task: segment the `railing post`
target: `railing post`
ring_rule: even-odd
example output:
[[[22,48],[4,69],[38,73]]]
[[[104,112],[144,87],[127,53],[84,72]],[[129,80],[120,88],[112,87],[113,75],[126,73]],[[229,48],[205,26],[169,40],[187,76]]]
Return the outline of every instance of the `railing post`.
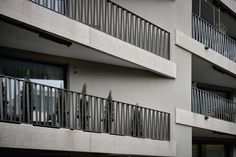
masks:
[[[4,90],[4,86],[3,81],[1,76],[0,79],[0,120],[3,120],[3,115],[5,111],[4,110],[3,104],[4,106],[3,102],[4,104],[3,100],[4,96],[3,97]]]

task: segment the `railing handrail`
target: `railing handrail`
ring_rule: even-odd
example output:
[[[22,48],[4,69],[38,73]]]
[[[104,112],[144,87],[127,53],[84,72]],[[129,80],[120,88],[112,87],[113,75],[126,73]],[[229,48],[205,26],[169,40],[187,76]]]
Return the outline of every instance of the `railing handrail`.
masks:
[[[234,42],[236,42],[233,38],[229,37],[228,35],[221,31],[215,26],[211,24],[202,18],[197,15],[198,14],[193,13],[193,17],[194,16],[201,20],[208,25],[214,29],[219,33],[229,39],[233,41]]]
[[[110,0],[107,0],[107,1],[120,8],[133,15],[146,22],[151,24],[152,25],[153,25],[158,28],[162,30],[163,31],[164,31],[169,34],[170,34],[170,32],[163,28],[157,25],[152,22],[149,21],[145,19],[139,15],[136,14],[132,12],[120,5]],[[31,0],[27,0],[36,4],[39,4]],[[65,15],[63,15],[73,20],[76,20],[72,18]],[[42,6],[46,8],[48,8],[42,5],[40,6]],[[55,12],[57,11],[51,10]]]
[[[236,105],[236,102],[230,100],[215,94],[201,89],[194,87],[191,88],[194,90],[201,91],[202,92],[212,96],[216,97],[225,101],[227,101]]]
[[[20,78],[15,78],[13,77],[0,74],[0,78],[7,78],[9,79],[16,80],[24,82],[31,84],[39,85],[42,86],[50,88],[54,88],[55,89],[64,91],[78,94],[90,97],[100,98],[101,99],[108,100],[108,99],[103,97],[87,94],[83,94],[83,93],[70,90],[56,87],[47,85],[40,83],[33,82],[25,80],[19,79]],[[159,112],[166,114],[169,114],[170,116],[170,113],[163,111],[158,110],[149,108],[147,107],[140,106],[129,103],[126,103],[121,101],[113,100],[109,100],[112,102],[116,102],[121,104],[125,104],[129,105],[133,107],[137,107],[139,108],[151,110]]]
[[[63,128],[80,130],[94,132],[106,133],[118,135],[152,139],[170,141],[170,113],[130,104],[118,101],[112,99],[99,97],[72,91],[32,82],[27,79],[19,79],[2,75],[0,75],[0,121],[15,123],[25,123],[39,126]]]
[[[78,6],[72,9],[73,14],[69,8],[66,4],[61,11],[57,11],[57,9],[48,7],[44,4],[42,4],[35,0],[28,0],[36,4],[51,10],[73,20],[78,21],[82,23],[105,33],[135,46],[162,57],[169,60],[170,58],[170,32],[164,29],[134,13],[110,0],[102,0],[96,3],[97,4],[101,3],[102,8],[95,8],[95,1],[94,4],[94,11],[90,13],[88,8],[88,14],[95,14],[95,10],[98,15],[90,17],[90,15],[87,15],[87,11],[81,15],[80,10],[78,12]],[[108,10],[113,15],[107,16]],[[104,9],[103,3],[106,3],[105,7],[109,7]],[[83,13],[84,6],[82,6],[82,11]],[[66,0],[64,3],[67,4]]]
[[[150,24],[155,26],[156,27],[162,30],[163,31],[164,31],[169,34],[171,33],[165,29],[162,28],[151,22],[136,14],[127,9],[120,5],[110,0],[107,0],[107,1],[120,8],[131,14],[132,14],[137,17],[148,23],[150,23]]]
[[[232,101],[225,98],[219,96],[210,92],[193,87],[192,88],[192,112],[193,112],[201,114],[215,118],[231,122],[236,123],[236,103]]]
[[[194,87],[191,88],[194,90],[196,90],[207,94],[215,97],[223,100],[231,103],[236,105],[236,102],[230,100],[215,94],[201,89]]]
[[[207,47],[210,48],[220,54],[235,62],[236,62],[236,40],[235,40],[227,35],[226,33],[220,30],[208,22],[197,15],[193,13],[192,16],[192,37],[196,40],[203,44]]]

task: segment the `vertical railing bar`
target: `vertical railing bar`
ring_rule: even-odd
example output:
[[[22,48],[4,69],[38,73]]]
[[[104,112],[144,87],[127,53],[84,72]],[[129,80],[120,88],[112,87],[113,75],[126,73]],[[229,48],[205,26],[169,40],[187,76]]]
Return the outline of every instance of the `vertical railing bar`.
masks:
[[[43,122],[45,126],[46,124],[46,105],[45,92],[45,87],[43,84],[43,94],[42,98],[44,99],[42,99],[43,105]]]
[[[110,25],[110,27],[109,31],[110,29],[109,34],[112,35],[113,31],[113,27],[114,29],[113,25],[114,19],[114,14],[113,16],[114,12],[113,14],[114,8],[113,10],[114,6],[110,3],[109,2],[110,6],[110,20],[109,18],[110,22],[109,21]]]
[[[3,104],[4,106],[3,101],[3,95],[4,91],[3,90],[4,86],[3,81],[1,76],[0,79],[0,119],[3,120],[3,115],[5,111],[4,112]]]
[[[93,97],[93,104],[92,102],[93,106],[93,117],[92,115],[93,119],[92,118],[93,121],[93,131],[97,130],[96,129],[96,117],[97,119],[96,114],[96,99],[97,98]]]
[[[129,35],[128,36],[129,32],[129,15],[127,11],[124,11],[126,16],[125,17],[126,22],[124,22],[125,24],[125,41],[128,42],[129,40],[128,41]]]
[[[23,82],[22,92],[23,96],[22,100],[24,101],[22,101],[23,105],[23,109],[22,107],[23,112],[23,116],[22,121],[26,123],[26,113],[27,115],[26,110],[26,96],[25,98],[26,94],[26,84],[27,83]]]
[[[29,83],[27,81],[26,86],[26,97],[27,111],[27,123],[30,123],[30,99],[31,95],[30,97],[29,87]]]
[[[42,122],[41,123],[42,119],[42,114],[41,116],[42,112],[42,103],[43,105],[42,96],[42,87],[40,84],[39,86],[40,89],[39,94],[40,92],[39,97],[39,122],[40,126]]]
[[[100,111],[101,121],[100,124],[101,122],[100,127],[100,132],[104,132],[104,107],[103,100],[101,97],[100,102]]]
[[[21,81],[17,80],[17,85],[18,89],[17,87],[18,91],[18,112],[19,116],[18,114],[19,122],[20,123],[21,123],[21,119],[22,115],[21,116],[22,110],[21,112],[22,107],[21,104],[22,106],[21,101],[21,95],[20,86],[20,82]],[[1,82],[3,83],[2,80]]]
[[[74,111],[75,109],[74,114],[74,129],[78,129],[78,125],[77,127],[78,121],[78,107],[79,97],[78,93],[75,93],[75,105],[74,103],[75,106]]]
[[[30,92],[30,99],[31,97],[30,102],[30,123],[33,124],[33,117],[35,105],[35,103],[34,105],[35,99],[34,94],[35,96],[34,91],[34,86],[35,84],[30,82],[30,89],[29,94]]]
[[[61,100],[60,101],[61,97],[60,93],[61,93],[59,89],[55,89],[55,102],[57,107],[56,111],[58,112],[56,112],[57,116],[57,125],[60,129],[61,125],[61,105],[62,107]]]
[[[69,105],[70,106],[69,102],[68,98],[69,100],[69,94],[66,90],[64,93],[65,94],[64,98],[65,104],[64,112],[65,111],[64,115],[65,117],[64,116],[65,120],[65,128],[69,128],[68,123],[68,112],[69,114],[68,109]]]
[[[89,96],[89,114],[88,115],[89,123],[88,127],[89,125],[89,131],[92,131],[92,124],[93,126],[92,122],[93,114],[92,116],[93,111],[92,113],[93,105],[92,96]]]
[[[122,40],[124,40],[123,31],[124,33],[124,29],[123,22],[124,24],[123,20],[124,16],[123,18],[124,14],[124,12],[122,8],[119,8],[120,12],[120,31],[119,35],[120,33],[119,38]]]
[[[39,99],[37,92],[41,92],[38,90],[37,89],[37,84],[34,84],[34,89],[33,87],[34,93],[34,101],[35,105],[34,103],[35,107],[35,115],[34,113],[35,117],[35,124],[38,125],[38,120],[39,122],[38,118],[39,114],[38,116],[39,109],[38,105]]]
[[[60,113],[62,113],[61,118],[61,124],[65,129],[66,127],[66,104],[67,106],[66,101],[66,95],[65,90],[62,90],[62,98],[61,103],[62,109],[61,107],[62,112]]]
[[[9,79],[8,83],[9,83],[8,87],[9,85],[9,103],[7,104],[9,104],[8,108],[9,106],[10,118],[9,120],[12,122],[13,118],[12,115],[13,117],[12,112],[13,112],[12,107],[13,103],[12,105],[12,99],[13,101],[12,96],[12,82],[11,84],[12,80],[13,79]]]
[[[115,126],[115,133],[118,134],[118,103],[117,101],[115,106],[116,108],[116,114],[115,117],[116,115]]]
[[[123,132],[124,128],[124,121],[125,123],[124,114],[125,116],[124,111],[124,103],[121,103],[121,133],[120,131],[121,135],[124,135],[124,130]]]
[[[83,130],[83,126],[82,122],[83,112],[82,105],[83,107],[83,94],[78,94],[78,119],[79,117],[78,124],[78,129]]]
[[[14,80],[14,84],[13,95],[14,93],[13,100],[13,121],[16,121],[16,104],[17,106],[16,99],[16,94],[17,96],[16,91],[16,82],[18,81]],[[1,94],[1,90],[2,90],[0,86],[0,96]],[[2,83],[0,79],[0,85]],[[1,103],[1,97],[0,99],[0,105]]]
[[[116,16],[118,16],[117,11],[118,10],[117,6],[113,5],[114,7],[113,6],[114,11],[113,9],[114,14],[112,15],[114,15],[113,20],[113,34],[116,38],[117,36],[117,25],[118,25],[117,21],[118,17]]]
[[[126,103],[126,135],[129,135],[129,118],[128,111],[129,113],[128,107],[129,107]]]
[[[50,88],[49,87],[45,88],[47,89],[46,92],[47,96],[45,98],[46,112],[47,112],[46,115],[46,125],[49,126],[49,103],[50,95],[49,94],[50,90],[49,92]],[[47,98],[47,99],[46,100],[46,98]]]

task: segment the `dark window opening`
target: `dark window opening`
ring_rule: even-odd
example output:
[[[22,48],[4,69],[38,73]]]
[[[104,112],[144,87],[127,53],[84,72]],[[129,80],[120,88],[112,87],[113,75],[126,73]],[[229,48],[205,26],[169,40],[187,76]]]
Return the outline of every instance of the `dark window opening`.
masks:
[[[65,66],[61,65],[48,64],[44,63],[37,62],[25,60],[21,60],[5,58],[0,58],[0,74],[3,75],[9,76],[21,79],[28,79],[33,82],[47,85],[60,88],[65,88],[66,84],[65,77],[66,77],[65,72]]]
[[[218,3],[218,1],[214,0],[193,0],[192,3],[192,10],[193,14],[195,14],[215,27],[222,32],[235,40],[236,38],[236,26],[235,28],[236,22],[236,16],[229,10]]]

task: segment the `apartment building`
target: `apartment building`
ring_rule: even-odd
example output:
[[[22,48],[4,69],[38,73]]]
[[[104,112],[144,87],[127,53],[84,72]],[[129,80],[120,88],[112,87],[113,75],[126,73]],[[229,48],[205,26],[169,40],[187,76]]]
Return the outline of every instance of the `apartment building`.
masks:
[[[113,156],[130,157],[139,156],[214,157],[236,157],[236,26],[236,0],[230,0],[61,0],[0,0],[0,156],[61,156],[66,157],[79,156],[86,157],[101,156],[106,157]]]

